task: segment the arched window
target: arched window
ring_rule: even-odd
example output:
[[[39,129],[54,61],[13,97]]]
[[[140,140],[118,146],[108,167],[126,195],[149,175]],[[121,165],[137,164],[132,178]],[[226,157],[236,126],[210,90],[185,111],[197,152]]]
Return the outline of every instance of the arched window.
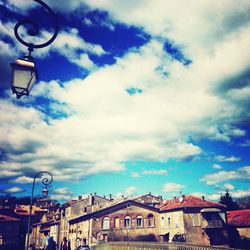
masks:
[[[131,220],[130,216],[126,216],[124,219],[124,227],[126,228],[130,228],[131,226]]]
[[[154,227],[154,216],[151,214],[149,214],[147,218],[147,226],[150,227]]]
[[[110,228],[110,218],[108,217],[104,217],[103,220],[103,224],[102,229],[107,230],[111,229]]]
[[[136,227],[140,228],[143,227],[143,220],[142,216],[137,216],[136,219]]]
[[[116,228],[120,228],[120,220],[117,216],[115,219],[115,223],[114,227]]]

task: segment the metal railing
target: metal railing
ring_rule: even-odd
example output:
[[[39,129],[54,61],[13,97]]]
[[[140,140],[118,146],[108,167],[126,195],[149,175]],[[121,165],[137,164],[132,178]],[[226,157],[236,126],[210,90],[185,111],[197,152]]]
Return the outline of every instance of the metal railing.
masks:
[[[197,245],[185,243],[168,243],[148,242],[107,242],[109,243],[104,243],[91,247],[92,250],[150,250],[154,249],[161,250],[236,250],[236,249],[224,247],[216,247],[200,245]]]

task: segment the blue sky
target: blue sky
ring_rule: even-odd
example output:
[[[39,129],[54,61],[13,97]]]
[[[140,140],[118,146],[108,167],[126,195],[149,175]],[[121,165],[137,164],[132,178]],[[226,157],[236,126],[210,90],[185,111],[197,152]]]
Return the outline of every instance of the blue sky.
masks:
[[[250,56],[249,52],[250,30],[250,2],[243,0],[199,1],[193,0],[188,2],[159,0],[122,1],[106,0],[55,1],[49,0],[45,1],[56,13],[60,27],[59,35],[50,47],[35,50],[32,54],[37,63],[39,78],[29,97],[17,100],[10,90],[10,62],[26,53],[27,49],[16,40],[13,33],[16,22],[26,16],[36,19],[42,26],[39,36],[35,41],[31,37],[25,36],[30,42],[45,41],[52,35],[48,13],[34,1],[0,0],[0,115],[1,119],[0,128],[0,194],[29,195],[34,175],[41,170],[52,172],[54,180],[50,187],[50,195],[60,201],[95,192],[100,195],[127,196],[144,194],[150,192],[168,198],[181,194],[205,195],[208,199],[217,200],[226,189],[235,197],[249,195],[250,165],[250,115]],[[35,193],[40,193],[41,185],[37,184]]]

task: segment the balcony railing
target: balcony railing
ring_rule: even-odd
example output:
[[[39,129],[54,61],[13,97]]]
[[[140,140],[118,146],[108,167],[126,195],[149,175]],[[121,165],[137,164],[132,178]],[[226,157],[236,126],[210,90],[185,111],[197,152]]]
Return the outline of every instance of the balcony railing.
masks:
[[[202,224],[202,228],[222,228],[223,226],[223,224],[221,220],[213,220],[209,221],[203,221]]]

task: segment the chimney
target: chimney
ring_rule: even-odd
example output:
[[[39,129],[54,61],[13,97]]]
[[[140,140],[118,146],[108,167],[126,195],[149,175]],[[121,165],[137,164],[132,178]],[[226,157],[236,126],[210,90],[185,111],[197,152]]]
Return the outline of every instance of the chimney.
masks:
[[[94,195],[96,196],[97,193],[95,191]]]
[[[103,198],[106,199],[106,196],[104,194]]]
[[[93,198],[92,192],[89,197],[89,205],[92,206],[93,205],[93,201],[94,197]]]
[[[78,196],[78,201],[82,200],[82,196]]]
[[[124,195],[120,196],[123,198],[121,199],[124,199]]]
[[[205,201],[205,196],[202,196],[202,200]]]
[[[109,194],[109,199],[112,200],[112,194]]]
[[[186,201],[185,200],[185,195],[182,195],[182,202]]]
[[[174,197],[174,204],[176,201],[176,197]]]

